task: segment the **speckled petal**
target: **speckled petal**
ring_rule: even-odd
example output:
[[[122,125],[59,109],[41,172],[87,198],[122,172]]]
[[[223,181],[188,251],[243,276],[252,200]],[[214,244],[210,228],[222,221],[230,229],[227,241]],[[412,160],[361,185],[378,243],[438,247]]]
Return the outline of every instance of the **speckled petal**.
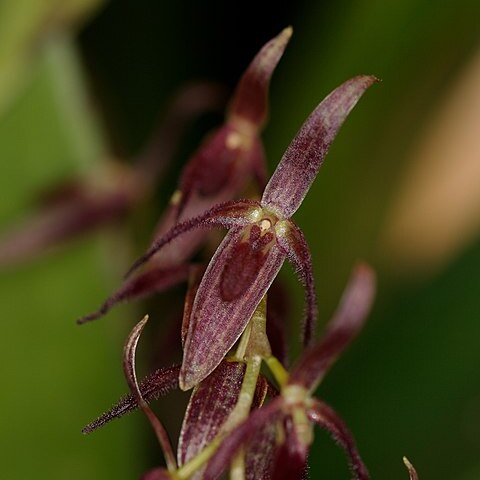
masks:
[[[290,218],[299,207],[313,182],[337,133],[347,116],[368,87],[378,80],[372,76],[358,76],[349,80],[336,89],[322,101],[307,119],[286,151],[277,167],[264,192],[261,204],[279,213],[285,218]]]
[[[219,479],[223,472],[229,467],[230,463],[240,448],[248,444],[259,432],[266,424],[273,424],[281,417],[282,413],[281,409],[283,401],[282,397],[278,397],[260,409],[254,410],[246,420],[232,431],[220,445],[208,464],[204,475],[203,480],[215,480]]]
[[[245,371],[245,364],[238,362],[222,361],[216,369],[194,389],[187,408],[183,422],[180,436],[177,456],[179,465],[183,465],[191,459],[200,451],[219,433],[220,429],[237,403]]]
[[[192,311],[180,377],[180,388],[187,390],[198,384],[216,367],[240,336],[260,301],[268,289],[284,262],[285,254],[274,243],[261,259],[257,258],[255,252],[250,255],[238,250],[246,229],[239,226],[230,230],[212,259],[199,287]],[[231,285],[225,279],[225,272],[235,269],[236,264],[241,265],[244,272],[248,272],[248,279],[243,280],[240,274],[236,283]]]

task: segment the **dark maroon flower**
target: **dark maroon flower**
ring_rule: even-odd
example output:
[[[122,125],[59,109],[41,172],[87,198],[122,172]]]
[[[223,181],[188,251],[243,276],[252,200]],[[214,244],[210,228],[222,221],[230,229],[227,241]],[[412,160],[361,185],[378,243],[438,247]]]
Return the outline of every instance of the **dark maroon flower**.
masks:
[[[224,125],[215,131],[208,137],[189,161],[182,174],[179,186],[173,195],[168,208],[154,235],[155,240],[161,238],[174,227],[177,222],[196,216],[219,203],[236,197],[244,189],[247,180],[253,176],[262,190],[265,185],[266,175],[264,152],[260,134],[268,114],[268,92],[271,77],[293,32],[289,26],[267,43],[255,57],[240,80],[230,104]],[[186,279],[188,271],[187,261],[207,236],[204,231],[193,231],[186,234],[178,241],[153,254],[143,270],[125,281],[121,287],[109,297],[97,311],[80,319],[79,323],[95,320],[106,313],[116,304],[121,301],[129,300],[164,290]]]
[[[161,238],[154,242],[149,251],[134,264],[130,271],[134,271],[167,245],[179,236],[199,228],[226,227],[230,230],[212,258],[197,292],[190,318],[180,379],[180,388],[187,390],[197,384],[214,369],[237,340],[286,259],[292,263],[306,289],[307,311],[304,332],[304,343],[309,344],[313,336],[316,313],[316,300],[310,252],[301,230],[290,218],[300,205],[312,183],[336,134],[351,110],[368,87],[377,80],[371,76],[358,76],[344,83],[323,100],[308,118],[288,148],[265,189],[261,201],[243,200],[228,202],[212,208],[202,215],[178,224]]]
[[[301,479],[306,471],[308,452],[313,439],[312,426],[315,424],[327,430],[346,452],[355,477],[362,480],[368,479],[368,473],[359,455],[351,433],[336,412],[324,402],[313,397],[313,392],[335,360],[361,329],[372,304],[375,287],[374,273],[366,264],[359,264],[354,271],[339,307],[328,327],[323,339],[304,353],[290,375],[272,371],[282,390],[265,407],[259,408],[264,402],[270,388],[262,377],[258,378],[255,396],[250,408],[254,409],[246,421],[238,425],[231,422],[231,416],[239,401],[246,368],[242,362],[227,359],[194,389],[184,420],[178,448],[178,460],[180,471],[205,450],[211,450],[201,463],[196,463],[193,472],[201,478],[211,479],[218,478],[242,447],[246,447],[245,470],[247,478]],[[108,412],[85,428],[83,432],[89,432],[135,408],[141,407],[151,422],[166,453],[173,456],[163,427],[145,402],[177,386],[178,367],[157,371],[137,386],[134,370],[134,355],[139,336],[146,322],[146,318],[132,330],[125,347],[124,368],[132,393],[123,399]],[[270,354],[264,342],[264,320],[253,324],[245,354],[247,359],[257,354],[267,360]],[[282,430],[283,441],[277,446],[277,428]],[[265,301],[258,313],[264,316]],[[204,463],[213,455],[206,468]]]
[[[352,471],[357,479],[364,480],[369,478],[368,472],[360,457],[351,433],[336,412],[325,403],[313,397],[313,393],[318,384],[337,357],[357,334],[364,322],[372,304],[375,288],[375,280],[372,269],[361,263],[354,271],[341,303],[330,324],[322,341],[308,350],[302,357],[285,384],[281,386],[281,394],[265,406],[255,411],[223,441],[208,464],[203,479],[211,480],[219,478],[239,449],[250,444],[259,430],[267,425],[276,424],[283,432],[283,440],[277,449],[277,453],[272,475],[273,480],[288,478],[292,480],[301,480],[305,473],[308,452],[313,440],[313,425],[317,425],[329,432],[336,441],[346,452]]]

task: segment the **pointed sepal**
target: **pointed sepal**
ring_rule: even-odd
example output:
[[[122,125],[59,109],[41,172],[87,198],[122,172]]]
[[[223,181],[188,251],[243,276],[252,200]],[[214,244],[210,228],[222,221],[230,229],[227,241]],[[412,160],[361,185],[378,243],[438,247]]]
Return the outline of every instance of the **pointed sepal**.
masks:
[[[176,365],[168,368],[159,369],[154,372],[143,379],[139,386],[142,397],[147,402],[157,399],[172,390],[178,388],[178,378],[180,369],[180,365]],[[112,408],[90,423],[82,429],[82,433],[86,434],[91,433],[101,427],[113,420],[133,411],[139,407],[138,401],[137,397],[130,393],[121,398]]]
[[[230,463],[242,447],[248,445],[263,427],[268,424],[273,424],[282,416],[282,399],[279,396],[267,405],[259,409],[253,411],[246,420],[234,429],[222,442],[208,463],[205,472],[203,480],[217,480],[228,467]]]
[[[138,404],[149,421],[156,435],[160,445],[164,453],[165,458],[169,471],[174,471],[176,468],[176,462],[172,447],[166,431],[161,422],[143,398],[142,394],[137,381],[135,365],[136,354],[136,350],[139,339],[145,325],[148,320],[148,316],[145,316],[132,330],[128,337],[124,347],[123,366],[125,377],[130,388],[131,392],[136,399]]]
[[[314,338],[315,328],[317,317],[317,305],[311,253],[302,231],[299,228],[292,220],[284,220],[285,227],[282,230],[282,234],[277,236],[279,245],[286,251],[289,262],[293,265],[298,276],[305,289],[305,297],[306,301],[305,318],[303,326],[302,338],[304,346],[309,346]]]
[[[145,297],[154,293],[159,293],[184,281],[188,277],[189,266],[185,264],[162,268],[154,265],[135,275],[124,280],[122,286],[109,297],[104,302],[98,310],[77,320],[77,324],[83,324],[97,319],[108,313],[113,307],[119,303],[135,300]]]
[[[208,267],[197,293],[190,319],[189,330],[185,344],[184,356],[180,376],[180,389],[187,390],[198,384],[216,367],[240,336],[255,310],[283,264],[285,255],[274,243],[256,245],[251,239],[248,229],[238,227],[231,229],[217,250]]]
[[[299,207],[313,182],[338,131],[350,112],[367,88],[378,80],[372,76],[357,76],[345,82],[326,97],[317,107],[307,119],[286,151],[277,167],[264,192],[261,203],[285,218],[290,218]]]
[[[255,57],[239,81],[230,105],[229,112],[229,117],[239,119],[254,127],[261,127],[265,121],[268,114],[268,94],[270,82],[273,73],[284,52],[293,32],[292,27],[286,27],[281,33],[265,44]]]
[[[308,414],[309,419],[316,424],[330,433],[335,441],[343,448],[347,456],[351,470],[355,476],[355,480],[368,480],[370,477],[367,469],[360,456],[354,440],[353,436],[341,418],[330,406],[319,400],[315,399],[313,406],[309,409]]]
[[[328,326],[326,334],[320,342],[307,350],[293,370],[289,378],[289,384],[299,385],[312,392],[338,357],[357,334],[365,322],[373,302],[376,284],[374,271],[367,264],[361,263],[354,269],[339,306]]]
[[[193,392],[186,411],[181,430],[178,449],[178,462],[180,466],[189,461],[213,440],[218,433],[237,403],[245,371],[245,363],[233,362],[223,360],[220,364]]]
[[[242,226],[248,224],[250,216],[260,208],[259,203],[253,200],[238,200],[236,201],[230,201],[217,205],[201,215],[177,224],[170,230],[161,237],[155,240],[147,252],[134,263],[127,273],[126,277],[130,276],[133,272],[143,265],[161,249],[181,235],[196,229],[203,228],[207,229],[217,227],[229,228],[235,226]]]

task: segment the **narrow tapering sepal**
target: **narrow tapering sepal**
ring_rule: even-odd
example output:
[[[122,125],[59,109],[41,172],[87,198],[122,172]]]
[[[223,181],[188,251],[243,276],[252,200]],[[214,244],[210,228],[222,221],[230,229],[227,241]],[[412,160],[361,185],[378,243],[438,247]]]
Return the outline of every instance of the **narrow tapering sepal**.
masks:
[[[326,97],[309,116],[286,151],[269,182],[264,192],[261,203],[277,212],[286,218],[291,217],[299,207],[314,180],[337,133],[350,112],[367,88],[378,80],[372,76],[357,76],[345,82]]]

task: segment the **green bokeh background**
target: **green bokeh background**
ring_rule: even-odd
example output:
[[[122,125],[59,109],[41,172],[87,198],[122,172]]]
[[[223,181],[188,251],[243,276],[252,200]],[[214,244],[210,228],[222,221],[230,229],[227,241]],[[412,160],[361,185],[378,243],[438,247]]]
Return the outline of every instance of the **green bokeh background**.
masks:
[[[62,16],[57,2],[17,1],[4,0],[0,9],[0,225],[5,226],[30,210],[35,194],[48,185],[100,163],[105,151],[131,158],[144,141],[155,118],[180,83],[197,78],[216,79],[232,86],[258,48],[287,24],[293,24],[295,33],[272,83],[270,121],[265,136],[271,171],[308,112],[333,88],[347,78],[360,73],[373,73],[384,80],[366,95],[339,134],[326,163],[295,219],[302,227],[313,251],[322,325],[334,307],[356,258],[367,258],[379,271],[379,291],[375,309],[364,332],[326,378],[318,392],[341,413],[353,431],[373,479],[407,479],[401,458],[406,454],[416,466],[422,479],[480,479],[480,242],[476,241],[434,277],[396,279],[379,259],[377,238],[409,153],[430,115],[480,43],[480,4],[476,1],[381,0],[279,3],[274,9],[256,1],[220,6],[214,2],[167,2],[115,0],[94,10],[95,2],[72,1]],[[2,380],[0,458],[2,479],[135,478],[146,468],[161,460],[141,415],[133,415],[87,438],[80,434],[81,427],[125,391],[120,362],[125,331],[144,313],[145,306],[122,307],[99,323],[78,328],[73,319],[93,308],[115,284],[125,264],[113,261],[112,248],[123,248],[121,238],[143,237],[129,226],[85,237],[29,264],[0,273],[0,311],[3,324],[0,357]],[[311,454],[311,478],[345,479],[350,477],[342,454],[325,434],[319,432]],[[159,205],[174,189],[173,179],[185,159],[180,155],[158,193]],[[297,318],[301,310],[301,291],[288,268],[283,275],[296,297]],[[146,222],[162,204],[142,214]]]

